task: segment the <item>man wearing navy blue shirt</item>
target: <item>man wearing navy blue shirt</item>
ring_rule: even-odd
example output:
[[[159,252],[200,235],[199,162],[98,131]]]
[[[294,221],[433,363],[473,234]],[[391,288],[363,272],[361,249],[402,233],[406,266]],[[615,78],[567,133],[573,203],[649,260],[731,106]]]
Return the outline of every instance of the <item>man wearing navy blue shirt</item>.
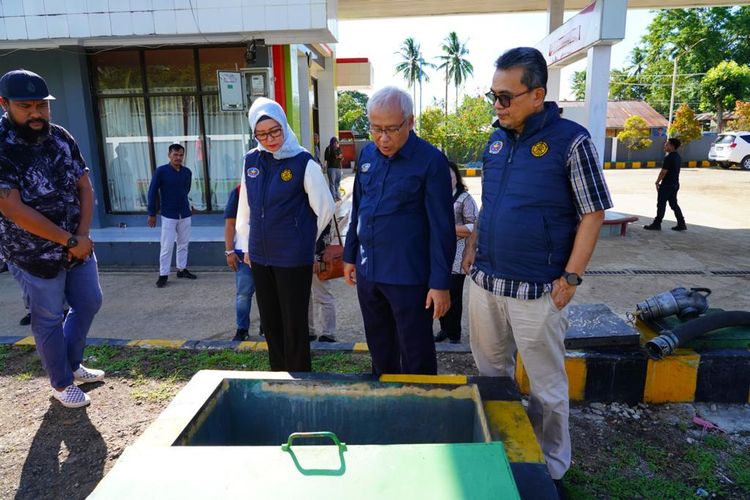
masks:
[[[171,263],[173,246],[176,240],[177,250],[176,261],[178,278],[197,279],[187,268],[188,248],[191,230],[192,212],[188,196],[191,188],[192,174],[188,168],[183,166],[185,150],[181,144],[171,144],[168,150],[169,163],[158,167],[152,179],[148,193],[148,214],[147,225],[152,228],[156,226],[156,210],[157,194],[160,198],[161,212],[160,266],[160,271],[156,286],[162,288],[167,284]]]
[[[344,259],[344,279],[350,285],[356,285],[374,374],[392,373],[437,374],[437,366],[432,329],[433,320],[442,317],[450,307],[449,293],[452,263],[456,244],[449,166],[443,154],[412,131],[414,123],[412,99],[408,93],[394,87],[385,87],[371,96],[367,108],[373,142],[366,145],[360,154],[354,187],[350,227],[346,237]]]

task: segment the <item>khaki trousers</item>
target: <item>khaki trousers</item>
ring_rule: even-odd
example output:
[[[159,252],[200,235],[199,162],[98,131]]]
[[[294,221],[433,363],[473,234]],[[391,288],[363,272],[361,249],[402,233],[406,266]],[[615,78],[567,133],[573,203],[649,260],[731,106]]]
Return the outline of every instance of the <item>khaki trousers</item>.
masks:
[[[549,473],[553,479],[560,479],[570,466],[571,450],[568,420],[569,414],[568,391],[568,381],[564,363],[565,357],[564,338],[567,327],[567,311],[557,309],[548,293],[535,300],[522,300],[494,295],[470,280],[469,302],[470,344],[475,362],[481,375],[514,377],[516,352],[520,352],[531,386],[528,415],[545,457]]]

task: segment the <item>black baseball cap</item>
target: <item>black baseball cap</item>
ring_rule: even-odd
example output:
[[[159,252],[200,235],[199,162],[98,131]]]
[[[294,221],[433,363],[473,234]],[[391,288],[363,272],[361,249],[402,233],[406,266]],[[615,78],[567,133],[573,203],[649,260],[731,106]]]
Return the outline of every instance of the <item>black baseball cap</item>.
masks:
[[[22,69],[9,71],[0,78],[0,96],[10,100],[18,101],[33,100],[54,100],[55,98],[51,95],[44,79],[36,73]]]

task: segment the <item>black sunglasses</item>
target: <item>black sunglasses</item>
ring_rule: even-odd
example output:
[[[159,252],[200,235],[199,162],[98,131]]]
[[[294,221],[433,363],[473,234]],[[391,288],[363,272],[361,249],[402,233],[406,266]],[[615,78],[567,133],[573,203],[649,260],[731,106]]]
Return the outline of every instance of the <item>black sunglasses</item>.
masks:
[[[506,93],[496,94],[491,90],[484,95],[493,106],[497,101],[501,107],[506,108],[510,106],[512,102],[512,100],[525,94],[528,94],[535,89],[531,88],[525,91],[515,95]]]

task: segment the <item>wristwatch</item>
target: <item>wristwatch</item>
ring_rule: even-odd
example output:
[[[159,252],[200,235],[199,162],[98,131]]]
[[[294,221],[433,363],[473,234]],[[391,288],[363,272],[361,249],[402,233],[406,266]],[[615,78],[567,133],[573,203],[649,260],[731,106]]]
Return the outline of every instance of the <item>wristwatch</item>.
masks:
[[[576,273],[571,273],[564,271],[562,276],[569,285],[574,286],[579,286],[583,281],[581,277]]]
[[[235,253],[235,251],[233,250],[225,250],[224,253],[227,257]]]
[[[76,247],[78,244],[78,240],[75,236],[71,236],[67,241],[65,247],[69,249],[72,248]]]

